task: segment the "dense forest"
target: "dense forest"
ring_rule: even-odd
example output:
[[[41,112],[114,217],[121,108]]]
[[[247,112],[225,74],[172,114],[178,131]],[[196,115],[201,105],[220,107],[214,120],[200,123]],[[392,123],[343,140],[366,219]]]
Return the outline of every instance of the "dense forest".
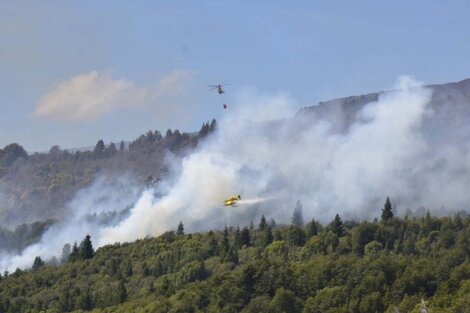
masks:
[[[175,231],[169,231],[156,238],[145,238],[132,243],[118,243],[93,250],[92,238],[88,236],[79,244],[66,245],[60,258],[45,262],[39,256],[31,261],[32,269],[2,273],[0,281],[0,312],[254,312],[306,312],[331,313],[352,312],[356,313],[377,312],[468,312],[470,307],[470,217],[457,214],[451,217],[434,217],[429,213],[421,217],[394,217],[390,200],[387,198],[379,220],[358,222],[344,221],[338,215],[326,226],[313,219],[304,224],[300,202],[295,207],[290,225],[277,225],[274,220],[263,217],[247,226],[228,225],[222,230],[214,230],[204,233],[185,233],[184,221],[175,226]]]
[[[137,186],[143,187],[163,178],[166,170],[165,158],[169,155],[183,156],[197,146],[198,142],[212,132],[218,124],[213,119],[210,123],[204,123],[199,131],[192,133],[182,133],[178,130],[167,130],[164,135],[157,131],[149,131],[130,142],[111,143],[105,144],[102,140],[98,140],[95,146],[89,149],[70,151],[53,145],[47,153],[38,153],[28,154],[20,144],[16,143],[9,144],[0,150],[0,225],[16,226],[24,223],[28,224],[48,219],[60,219],[69,213],[68,203],[78,191],[91,185],[98,176],[104,177],[112,183],[117,177],[128,175],[134,179]]]

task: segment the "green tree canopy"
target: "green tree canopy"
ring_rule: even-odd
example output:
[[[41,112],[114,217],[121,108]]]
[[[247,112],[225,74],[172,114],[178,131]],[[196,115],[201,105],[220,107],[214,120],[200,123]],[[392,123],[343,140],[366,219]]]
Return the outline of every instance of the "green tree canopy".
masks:
[[[83,259],[90,259],[92,258],[94,253],[94,249],[93,249],[90,235],[86,234],[85,238],[81,243],[79,248],[80,252],[80,257]]]
[[[391,219],[392,219],[394,215],[393,214],[391,201],[390,201],[389,197],[387,197],[385,202],[384,207],[382,210],[381,218],[382,222],[386,222]]]

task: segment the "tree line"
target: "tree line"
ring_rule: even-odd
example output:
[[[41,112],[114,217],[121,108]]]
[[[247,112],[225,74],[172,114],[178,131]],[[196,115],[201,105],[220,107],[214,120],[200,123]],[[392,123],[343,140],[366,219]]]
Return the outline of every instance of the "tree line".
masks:
[[[258,222],[245,226],[232,225],[202,233],[186,233],[183,220],[176,227],[175,231],[169,231],[156,238],[145,238],[132,243],[117,243],[94,250],[89,235],[81,243],[65,249],[62,265],[48,263],[38,258],[32,260],[33,268],[6,273],[0,277],[0,312],[262,312],[336,313],[347,312],[359,313],[378,312],[422,312],[426,306],[427,312],[465,312],[470,306],[469,290],[470,286],[470,217],[458,215],[437,218],[429,213],[422,217],[396,217],[393,213],[391,200],[386,199],[379,221],[344,221],[338,213],[328,224],[321,224],[315,219],[304,221],[301,202],[296,203],[290,224],[278,224],[272,219],[262,216]]]
[[[65,215],[68,204],[79,190],[91,185],[97,176],[105,178],[111,182],[125,174],[129,174],[136,178],[136,183],[139,187],[143,188],[162,179],[167,172],[165,156],[169,154],[181,157],[187,154],[202,140],[215,131],[217,124],[216,119],[203,124],[199,131],[192,133],[183,133],[178,130],[169,130],[163,135],[157,130],[151,130],[135,139],[129,142],[107,143],[100,139],[94,146],[83,150],[72,150],[62,149],[59,145],[52,146],[48,152],[28,154],[22,146],[16,143],[9,144],[0,150],[0,189],[2,193],[0,200],[0,224],[14,225],[61,217]]]

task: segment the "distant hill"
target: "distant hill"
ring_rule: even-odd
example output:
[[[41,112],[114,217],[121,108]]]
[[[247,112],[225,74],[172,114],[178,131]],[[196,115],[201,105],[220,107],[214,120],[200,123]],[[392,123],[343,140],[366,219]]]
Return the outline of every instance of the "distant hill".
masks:
[[[49,152],[29,155],[17,144],[12,144],[0,150],[0,225],[13,227],[19,224],[49,219],[59,219],[68,213],[67,203],[73,198],[77,191],[89,186],[99,174],[111,181],[118,175],[128,174],[136,178],[137,184],[142,188],[163,178],[166,170],[164,160],[168,152],[180,155],[190,152],[200,140],[216,128],[216,121],[204,124],[197,133],[181,133],[177,130],[168,130],[164,135],[157,131],[150,131],[131,142],[111,143],[97,142],[94,148],[65,150],[57,146],[52,147]],[[462,141],[469,141],[470,135],[470,78],[459,82],[427,86],[432,90],[432,98],[429,107],[433,112],[423,120],[422,133],[426,140],[437,148],[443,143],[459,146]],[[346,133],[363,107],[378,100],[387,90],[363,95],[340,98],[322,102],[317,105],[303,108],[291,119],[274,122],[270,126],[285,123],[293,123],[292,136],[302,129],[320,119],[328,121],[332,127],[332,132]],[[117,212],[126,208],[116,208]],[[276,129],[268,126],[270,130]]]
[[[428,119],[425,119],[423,126],[426,134],[435,135],[432,130],[437,130],[440,132],[449,128],[460,129],[459,134],[467,136],[467,126],[470,115],[470,79],[466,79],[458,82],[425,86],[432,90],[432,98],[429,105],[433,112]],[[341,132],[346,131],[351,124],[356,118],[358,113],[365,105],[378,100],[380,95],[386,92],[383,91],[363,95],[340,98],[322,102],[317,105],[305,107],[297,113],[296,117],[304,117],[306,122],[310,122],[317,119],[327,120],[332,123],[334,130]]]
[[[0,150],[0,226],[14,227],[19,224],[49,219],[60,219],[69,212],[68,204],[79,190],[89,186],[99,176],[104,177],[112,184],[119,176],[128,175],[135,178],[137,187],[142,188],[163,178],[166,170],[164,159],[168,153],[181,156],[197,146],[198,142],[210,133],[217,127],[214,119],[211,123],[204,123],[200,130],[193,133],[182,133],[178,130],[168,130],[164,135],[157,131],[149,131],[131,142],[111,143],[106,144],[99,139],[94,148],[87,150],[78,149],[64,150],[57,146],[53,146],[48,153],[36,153],[28,155],[21,145],[16,143],[11,144]],[[126,208],[116,208],[117,213]]]

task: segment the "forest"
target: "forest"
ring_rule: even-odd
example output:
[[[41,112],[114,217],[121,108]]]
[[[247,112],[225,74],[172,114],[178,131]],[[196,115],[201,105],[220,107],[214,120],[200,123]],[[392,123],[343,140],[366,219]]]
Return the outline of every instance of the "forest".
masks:
[[[210,122],[204,123],[198,132],[188,133],[168,129],[164,134],[157,130],[151,130],[132,141],[115,143],[111,142],[106,144],[100,138],[95,145],[88,148],[71,150],[63,149],[57,145],[53,146],[46,152],[28,153],[19,143],[11,143],[0,150],[0,226],[16,227],[24,223],[28,224],[49,219],[61,220],[70,213],[69,203],[77,192],[93,184],[98,177],[102,177],[110,184],[114,184],[124,176],[133,177],[126,182],[142,188],[164,178],[167,170],[164,158],[175,156],[183,156],[197,146],[199,142],[215,130],[217,123],[215,119]],[[116,208],[117,212],[126,208]]]
[[[92,238],[85,233],[83,242],[66,244],[61,257],[53,260],[42,260],[39,256],[31,261],[32,269],[2,273],[0,280],[0,312],[180,312],[280,312],[293,313],[442,312],[467,312],[470,307],[470,217],[461,214],[445,217],[432,216],[429,212],[423,216],[394,217],[391,201],[388,197],[379,213],[382,218],[371,221],[343,221],[338,213],[330,223],[323,225],[314,219],[304,222],[300,202],[294,207],[291,224],[277,224],[274,220],[264,216],[248,225],[232,225],[202,233],[187,233],[183,221],[172,230],[154,238],[149,237],[130,243],[117,243],[94,250]]]

